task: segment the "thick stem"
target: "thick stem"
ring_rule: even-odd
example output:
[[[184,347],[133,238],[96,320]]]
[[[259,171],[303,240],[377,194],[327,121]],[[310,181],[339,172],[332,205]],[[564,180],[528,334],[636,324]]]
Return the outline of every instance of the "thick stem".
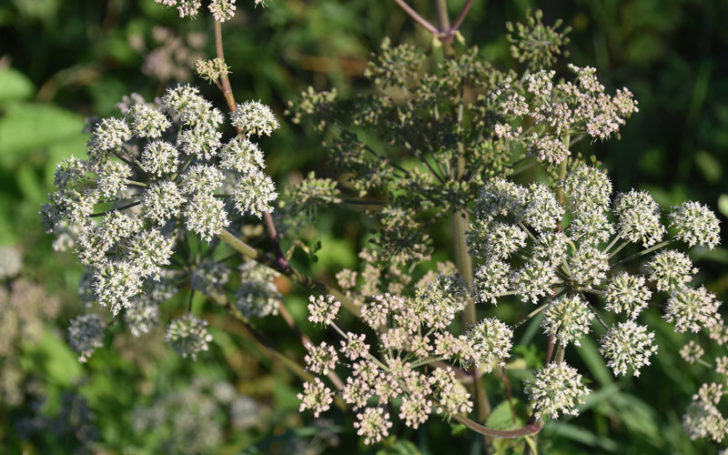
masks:
[[[274,222],[270,213],[264,212],[263,216],[267,232],[272,243],[274,252],[276,259],[284,267],[288,265],[282,251]],[[219,86],[222,92],[231,113],[236,110],[236,103],[227,72],[223,72],[220,77],[221,83]],[[223,48],[221,24],[215,20],[214,25],[214,30],[216,50],[216,56],[225,64],[224,50]],[[237,127],[238,133],[242,135],[241,129]]]
[[[441,32],[449,31],[450,27],[450,23],[449,16],[447,10],[447,0],[436,0],[436,7],[437,11],[439,28]]]
[[[447,31],[446,36],[450,37],[454,35],[454,34],[459,28],[462,24],[468,13],[472,5],[473,0],[467,0],[452,25]]]
[[[472,259],[468,253],[465,241],[465,232],[467,224],[467,213],[463,211],[458,211],[453,214],[454,249],[456,262],[459,272],[467,284],[468,288],[472,287],[473,275]],[[477,367],[473,367],[472,371],[474,391],[477,406],[478,418],[484,422],[490,413],[490,405],[481,378],[481,374]],[[465,321],[466,325],[471,326],[477,322],[477,317],[474,300],[468,299],[465,310]]]
[[[517,415],[515,407],[513,400],[512,392],[509,378],[505,367],[499,367],[502,378],[504,386],[507,399],[508,400],[511,413],[512,420],[515,426],[517,422]]]
[[[437,36],[441,33],[435,26],[425,19],[420,15],[403,0],[394,0],[396,4],[416,22],[430,32]]]
[[[221,90],[231,112],[233,112],[236,108],[236,104],[230,83],[227,73],[223,72],[221,76]],[[214,30],[216,50],[216,55],[223,63],[225,62],[222,38],[221,23],[216,21],[214,23]]]
[[[453,419],[463,424],[470,429],[483,435],[495,438],[509,439],[518,438],[530,435],[534,435],[540,432],[543,426],[541,422],[530,423],[520,429],[512,430],[497,430],[483,426],[475,422],[463,415],[453,415]]]

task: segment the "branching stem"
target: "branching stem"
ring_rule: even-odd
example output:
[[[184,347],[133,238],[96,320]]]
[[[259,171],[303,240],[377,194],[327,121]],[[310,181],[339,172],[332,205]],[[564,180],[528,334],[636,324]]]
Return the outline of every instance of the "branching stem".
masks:
[[[284,267],[289,266],[283,254],[274,221],[270,213],[264,211],[263,216],[265,226],[273,246],[274,253],[277,261]],[[223,71],[220,77],[220,82],[219,86],[225,99],[231,113],[236,110],[236,103],[227,72]],[[217,58],[225,65],[224,51],[223,47],[221,25],[219,21],[214,21],[214,28],[216,54]],[[242,130],[237,127],[238,133],[242,135]]]

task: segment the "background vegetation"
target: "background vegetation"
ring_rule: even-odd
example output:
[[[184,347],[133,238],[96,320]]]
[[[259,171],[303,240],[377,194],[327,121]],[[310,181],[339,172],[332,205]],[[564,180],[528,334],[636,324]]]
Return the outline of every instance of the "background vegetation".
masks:
[[[224,107],[216,90],[193,76],[188,66],[199,55],[214,55],[209,17],[180,21],[173,10],[154,4],[152,0],[73,2],[54,0],[5,0],[0,3],[0,245],[14,245],[24,257],[23,278],[42,285],[61,305],[54,319],[39,311],[31,317],[45,322],[40,337],[11,336],[0,328],[0,342],[14,346],[0,358],[0,451],[4,453],[275,453],[364,452],[441,454],[467,447],[473,436],[454,425],[434,423],[373,449],[360,446],[345,415],[333,413],[317,423],[297,413],[297,380],[280,365],[269,363],[235,325],[209,312],[214,338],[214,348],[196,362],[185,361],[165,347],[161,332],[139,340],[120,333],[110,337],[86,366],[78,363],[64,341],[68,321],[81,310],[75,292],[81,270],[69,254],[54,254],[50,237],[43,235],[37,212],[51,186],[56,163],[70,154],[83,154],[87,136],[82,132],[85,116],[114,114],[114,104],[131,91],[152,98],[175,80],[188,80],[201,86]],[[672,205],[688,199],[700,200],[717,210],[724,223],[728,210],[728,3],[722,0],[608,0],[480,2],[476,1],[461,31],[469,44],[477,44],[483,57],[504,68],[516,64],[509,58],[504,23],[521,19],[528,7],[544,9],[545,24],[561,17],[571,28],[571,59],[575,64],[595,66],[607,88],[629,86],[639,101],[640,112],[628,121],[621,140],[594,144],[592,151],[607,165],[619,191],[633,187],[649,189],[661,204]],[[282,120],[286,104],[309,85],[317,89],[336,87],[343,96],[368,87],[362,76],[369,55],[385,37],[430,48],[432,39],[387,0],[272,0],[265,10],[242,0],[234,20],[224,25],[225,47],[237,99],[260,99],[274,107]],[[653,315],[661,352],[638,380],[614,380],[587,339],[574,362],[600,382],[580,418],[546,425],[539,442],[546,453],[716,453],[716,447],[689,441],[682,431],[679,418],[699,384],[700,365],[688,368],[677,355],[682,339]],[[320,215],[311,243],[321,242],[317,263],[302,260],[299,265],[328,280],[342,267],[353,267],[369,221],[358,212],[344,207]],[[317,136],[284,120],[282,130],[265,143],[269,170],[280,187],[311,170],[333,178]],[[698,279],[724,300],[728,292],[728,249],[721,248],[695,256],[702,271]],[[301,355],[295,336],[288,336],[283,322],[270,320],[262,327],[282,349]],[[303,326],[317,333],[305,320],[304,293],[281,282],[288,307]],[[434,16],[433,1],[415,0],[411,2],[423,15]],[[8,399],[8,384],[15,385],[20,398]],[[38,292],[25,297],[46,303],[48,298]],[[463,1],[449,1],[454,15]]]

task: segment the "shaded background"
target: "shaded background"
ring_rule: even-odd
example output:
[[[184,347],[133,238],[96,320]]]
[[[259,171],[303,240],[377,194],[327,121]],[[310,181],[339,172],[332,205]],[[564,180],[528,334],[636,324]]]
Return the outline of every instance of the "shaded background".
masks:
[[[0,342],[13,346],[1,357],[0,390],[16,387],[16,398],[0,402],[0,445],[10,453],[160,453],[245,453],[307,452],[436,453],[468,447],[473,436],[438,421],[373,450],[359,445],[350,427],[351,417],[333,412],[327,421],[315,423],[297,413],[297,381],[280,366],[268,364],[244,338],[222,320],[213,321],[214,348],[196,363],[183,361],[164,347],[160,332],[140,341],[121,334],[111,337],[86,366],[79,364],[64,342],[68,321],[82,310],[74,293],[81,272],[71,255],[52,252],[51,239],[43,234],[37,213],[51,186],[56,163],[72,153],[82,154],[87,136],[82,133],[85,117],[115,115],[114,104],[131,91],[151,98],[179,79],[199,84],[221,109],[225,105],[216,90],[193,76],[188,66],[200,56],[214,56],[212,25],[207,14],[192,20],[179,20],[174,10],[146,1],[2,0],[0,10],[0,245],[15,245],[24,255],[23,278],[41,285],[61,302],[54,319],[38,312],[27,317],[46,323],[41,335],[31,340],[0,329]],[[476,2],[461,30],[469,45],[478,45],[484,58],[503,68],[514,67],[505,37],[504,22],[522,20],[527,7],[543,8],[545,24],[561,17],[571,28],[570,61],[595,67],[609,91],[625,85],[636,95],[640,110],[622,130],[622,139],[594,144],[591,150],[608,166],[617,189],[646,188],[665,206],[695,198],[710,205],[724,222],[728,209],[728,4],[723,0],[616,0]],[[252,8],[252,0],[239,0],[237,16],[223,28],[227,61],[232,69],[231,79],[237,100],[258,99],[271,105],[282,119],[286,104],[309,85],[317,89],[336,87],[343,96],[369,87],[362,76],[368,57],[385,36],[429,49],[432,39],[388,0],[271,0],[269,9]],[[591,386],[599,390],[580,418],[547,425],[541,443],[548,453],[716,453],[715,446],[689,441],[680,428],[680,416],[699,385],[700,367],[687,367],[677,354],[684,341],[652,314],[662,351],[638,380],[614,381],[589,341],[570,359],[598,383]],[[282,129],[264,144],[268,169],[281,187],[313,169],[320,175],[333,177],[319,138],[284,119]],[[315,238],[323,242],[317,264],[303,264],[325,279],[343,267],[354,267],[366,220],[338,208],[319,217]],[[728,249],[696,252],[702,272],[697,279],[725,300],[728,283]],[[263,322],[263,329],[280,337],[281,347],[299,356],[295,338],[287,339],[282,322]],[[305,326],[303,294],[291,291],[286,303]],[[416,0],[410,3],[426,17],[434,17],[433,2]],[[26,299],[44,299],[16,286]],[[450,0],[453,16],[463,1]]]

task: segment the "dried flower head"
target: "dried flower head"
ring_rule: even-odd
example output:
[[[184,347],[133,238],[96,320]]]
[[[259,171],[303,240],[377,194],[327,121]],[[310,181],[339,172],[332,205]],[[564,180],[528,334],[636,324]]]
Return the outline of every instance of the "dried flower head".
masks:
[[[647,265],[650,281],[654,282],[656,287],[659,291],[672,292],[679,290],[692,280],[692,275],[696,274],[698,270],[693,265],[689,258],[683,253],[673,250],[668,250],[657,253]]]
[[[697,289],[685,288],[674,293],[668,300],[664,317],[666,321],[675,324],[675,331],[682,332],[688,331],[696,333],[702,328],[708,328],[718,323],[720,318],[718,314],[718,309],[721,303],[715,299],[715,295],[709,292],[702,286]]]
[[[645,279],[643,276],[633,275],[623,272],[617,275],[607,284],[604,295],[606,303],[605,309],[618,313],[624,313],[631,319],[635,319],[647,306],[652,294],[645,284]]]
[[[297,394],[297,398],[301,401],[299,412],[302,412],[308,409],[313,411],[314,417],[318,417],[323,412],[327,411],[333,401],[333,392],[318,378],[314,378],[314,382],[307,382],[303,384],[304,392]]]
[[[274,130],[278,129],[279,125],[278,121],[269,107],[257,101],[249,101],[237,105],[231,116],[233,126],[241,130],[244,135],[270,136]]]
[[[329,295],[326,296],[320,295],[316,297],[310,295],[309,300],[308,308],[309,316],[309,321],[326,325],[332,324],[336,317],[341,305],[333,296]]]
[[[614,210],[618,218],[618,223],[619,235],[623,238],[635,243],[640,243],[646,248],[651,246],[661,241],[666,231],[660,220],[659,206],[655,200],[647,192],[632,190],[631,192],[619,194],[615,200]]]

